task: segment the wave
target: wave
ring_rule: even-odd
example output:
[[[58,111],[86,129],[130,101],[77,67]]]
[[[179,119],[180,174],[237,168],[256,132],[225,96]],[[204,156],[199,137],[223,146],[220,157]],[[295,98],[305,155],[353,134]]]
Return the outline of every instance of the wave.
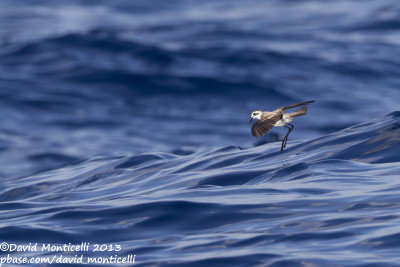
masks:
[[[98,242],[99,235],[108,242],[120,243],[136,254],[139,264],[147,265],[169,262],[173,265],[237,262],[255,264],[268,262],[272,264],[301,263],[343,263],[350,259],[357,265],[368,262],[365,255],[382,248],[389,249],[385,259],[398,257],[389,253],[400,245],[396,240],[400,230],[392,226],[399,218],[396,214],[399,198],[397,191],[400,186],[397,178],[400,173],[400,111],[313,140],[289,142],[287,149],[279,153],[279,142],[244,148],[233,146],[211,149],[200,149],[186,153],[150,153],[116,157],[99,157],[83,160],[58,168],[7,182],[3,186],[0,194],[2,213],[1,235],[14,242],[35,242],[39,237],[41,242]],[[311,249],[315,251],[330,251],[316,256],[299,256]]]
[[[0,55],[1,62],[9,67],[10,74],[4,77],[10,86],[15,87],[14,83],[22,79],[26,83],[32,77],[56,83],[75,84],[79,89],[69,89],[80,91],[84,88],[93,87],[97,91],[110,92],[110,87],[119,94],[135,96],[168,94],[172,95],[215,94],[231,95],[264,94],[267,90],[269,97],[278,99],[291,97],[277,88],[281,86],[279,79],[267,74],[276,71],[278,75],[282,75],[281,68],[290,65],[298,66],[298,70],[312,70],[323,65],[323,61],[314,55],[279,51],[272,49],[237,47],[229,45],[222,47],[212,43],[204,47],[185,47],[178,49],[169,49],[160,44],[128,39],[122,37],[124,33],[122,29],[113,31],[104,29],[98,29],[83,33],[74,33],[32,41],[28,43],[3,47],[4,52]],[[48,85],[35,80],[31,86],[39,87],[35,91],[44,91]],[[300,79],[301,74],[292,74]],[[20,74],[21,67],[25,71]]]

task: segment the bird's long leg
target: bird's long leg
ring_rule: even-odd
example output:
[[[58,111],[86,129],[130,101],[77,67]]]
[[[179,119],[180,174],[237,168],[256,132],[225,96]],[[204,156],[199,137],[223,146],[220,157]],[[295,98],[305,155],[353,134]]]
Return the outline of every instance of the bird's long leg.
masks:
[[[288,129],[288,131],[284,138],[283,137],[281,148],[280,152],[281,151],[285,148],[287,140],[287,138],[289,134],[292,129],[293,128],[288,127],[290,126],[284,125],[284,127]]]
[[[287,128],[288,128],[288,131],[283,140],[282,144],[281,151],[286,147],[287,140],[290,133],[294,128],[294,125],[288,123],[287,125],[283,125]]]
[[[286,140],[282,140],[281,150],[279,151],[283,151],[284,147],[284,141]]]

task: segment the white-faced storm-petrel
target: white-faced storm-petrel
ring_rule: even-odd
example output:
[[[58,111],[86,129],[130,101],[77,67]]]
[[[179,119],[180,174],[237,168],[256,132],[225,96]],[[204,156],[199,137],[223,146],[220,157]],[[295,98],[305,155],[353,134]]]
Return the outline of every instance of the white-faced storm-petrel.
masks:
[[[294,119],[294,117],[305,115],[307,112],[307,104],[314,102],[316,102],[313,100],[287,106],[279,108],[273,111],[266,111],[256,110],[252,112],[250,122],[254,119],[258,119],[258,121],[254,123],[251,129],[252,135],[256,137],[260,136],[268,132],[272,128],[276,126],[283,126],[289,129],[283,140],[281,147],[281,151],[285,148],[288,137],[290,133],[295,126],[289,123]],[[296,111],[289,113],[283,113],[288,109],[294,108],[300,106],[304,106]]]

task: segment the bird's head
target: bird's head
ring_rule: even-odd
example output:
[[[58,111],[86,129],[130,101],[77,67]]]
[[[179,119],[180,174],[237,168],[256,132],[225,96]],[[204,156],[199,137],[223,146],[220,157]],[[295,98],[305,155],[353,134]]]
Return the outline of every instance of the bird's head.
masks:
[[[255,110],[251,113],[251,117],[250,122],[254,119],[260,119],[261,117],[262,111],[260,110]]]

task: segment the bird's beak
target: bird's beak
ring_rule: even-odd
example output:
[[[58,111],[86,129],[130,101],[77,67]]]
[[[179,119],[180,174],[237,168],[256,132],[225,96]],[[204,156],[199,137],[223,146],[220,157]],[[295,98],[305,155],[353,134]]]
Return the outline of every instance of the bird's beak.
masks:
[[[251,117],[249,123],[251,123],[253,119],[253,117]]]

